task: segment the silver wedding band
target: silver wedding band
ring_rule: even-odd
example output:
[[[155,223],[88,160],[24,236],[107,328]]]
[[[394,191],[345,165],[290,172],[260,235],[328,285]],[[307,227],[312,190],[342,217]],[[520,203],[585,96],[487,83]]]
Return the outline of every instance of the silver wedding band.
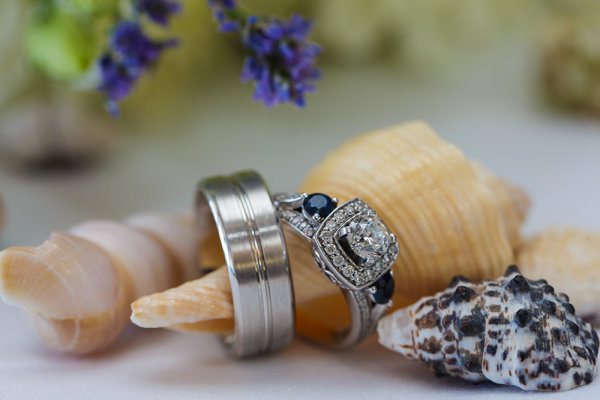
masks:
[[[259,174],[253,171],[245,171],[233,175],[213,177],[202,180],[199,184],[196,199],[196,212],[201,244],[211,239],[217,230],[221,242],[229,275],[233,299],[235,326],[233,334],[225,338],[224,342],[229,345],[234,355],[241,358],[265,354],[279,350],[288,345],[293,338],[295,321],[293,289],[285,241],[268,188]]]

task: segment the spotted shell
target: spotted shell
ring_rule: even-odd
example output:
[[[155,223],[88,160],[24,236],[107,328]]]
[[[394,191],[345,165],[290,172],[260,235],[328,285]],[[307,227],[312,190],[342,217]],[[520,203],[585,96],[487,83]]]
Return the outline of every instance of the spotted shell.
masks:
[[[472,282],[463,277],[455,277],[447,289],[410,306],[399,310],[381,320],[378,326],[379,340],[381,344],[410,358],[422,361],[438,374],[456,376],[474,382],[489,380],[498,384],[511,385],[527,390],[560,391],[591,383],[595,375],[599,341],[597,334],[590,325],[575,315],[575,310],[566,294],[558,293],[544,280],[529,280],[522,276],[516,266],[510,266],[504,276],[494,281]]]

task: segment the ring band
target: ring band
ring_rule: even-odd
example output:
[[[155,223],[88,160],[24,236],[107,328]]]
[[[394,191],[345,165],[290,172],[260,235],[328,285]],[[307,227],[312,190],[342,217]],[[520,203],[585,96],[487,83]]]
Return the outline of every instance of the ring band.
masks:
[[[295,319],[293,290],[285,241],[268,188],[259,174],[253,171],[245,171],[233,175],[208,178],[199,183],[196,199],[196,212],[201,244],[210,240],[216,228],[222,245],[231,285],[234,310],[235,327],[233,334],[224,339],[236,357],[249,357],[274,352],[288,345],[293,338]]]
[[[357,198],[339,205],[337,200],[321,193],[307,194],[290,193],[275,195],[274,202],[280,220],[302,237],[312,246],[312,251],[316,264],[326,277],[342,290],[351,313],[351,326],[337,336],[335,345],[345,348],[355,345],[373,333],[379,320],[392,304],[391,300],[394,290],[392,266],[398,256],[399,250],[396,238],[375,211],[361,200]]]

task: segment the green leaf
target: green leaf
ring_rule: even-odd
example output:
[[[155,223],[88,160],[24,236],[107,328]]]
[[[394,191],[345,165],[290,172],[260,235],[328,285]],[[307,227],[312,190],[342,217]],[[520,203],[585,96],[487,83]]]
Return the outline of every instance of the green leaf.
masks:
[[[78,15],[87,15],[85,16],[108,14],[114,14],[118,9],[118,0],[55,0],[55,5],[61,12]]]
[[[65,81],[78,78],[87,70],[94,58],[96,46],[91,24],[86,24],[84,20],[74,16],[65,14],[54,10],[50,15],[34,19],[28,27],[26,34],[26,51],[31,62],[43,72],[53,79]]]

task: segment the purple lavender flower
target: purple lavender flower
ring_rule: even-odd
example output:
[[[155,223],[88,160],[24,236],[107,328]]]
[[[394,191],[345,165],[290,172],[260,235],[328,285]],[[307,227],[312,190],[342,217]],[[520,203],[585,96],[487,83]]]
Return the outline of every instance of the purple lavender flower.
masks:
[[[310,82],[320,77],[320,72],[314,65],[314,59],[321,51],[319,46],[305,40],[311,26],[310,21],[298,15],[294,15],[288,21],[282,21],[274,18],[260,19],[253,17],[248,18],[242,37],[243,43],[251,53],[246,58],[241,78],[243,82],[255,81],[254,100],[260,100],[269,107],[282,103],[291,102],[301,107],[305,106],[304,93],[317,90]]]
[[[157,61],[163,50],[177,44],[177,40],[154,41],[147,37],[138,23],[130,21],[121,21],[114,30],[109,45],[108,49],[99,61],[100,75],[100,83],[97,89],[106,94],[107,100],[107,109],[114,115],[118,115],[118,102],[128,96],[140,76]]]
[[[223,33],[230,32],[234,32],[240,29],[241,25],[241,21],[236,14],[237,0],[208,0],[208,6],[213,10],[213,17],[219,24],[219,32]]]
[[[243,82],[254,81],[255,90],[253,96],[256,101],[260,100],[269,107],[282,103],[292,102],[301,107],[305,106],[304,93],[317,90],[310,82],[320,77],[320,72],[314,65],[314,59],[320,52],[320,47],[312,43],[308,42],[306,38],[311,28],[311,22],[297,14],[285,21],[274,18],[260,18],[253,16],[244,18],[242,13],[238,10],[236,0],[208,0],[208,5],[213,11],[214,18],[219,24],[219,32],[236,32],[241,35],[242,43],[249,53],[245,60],[241,78]]]
[[[138,0],[135,7],[137,12],[141,14],[146,14],[154,22],[163,26],[168,26],[169,18],[174,14],[181,12],[181,5],[177,2],[166,0]]]
[[[129,69],[115,61],[115,59],[109,54],[105,54],[99,61],[101,80],[98,90],[105,93],[107,98],[106,107],[109,112],[113,115],[119,115],[118,102],[129,95],[139,75],[136,71]]]
[[[154,63],[159,57],[164,49],[168,47],[174,46],[178,43],[175,39],[164,41],[154,41],[147,37],[138,23],[130,21],[123,21],[115,29],[109,45],[110,50],[116,55],[122,64],[130,68],[139,68],[143,69]]]

